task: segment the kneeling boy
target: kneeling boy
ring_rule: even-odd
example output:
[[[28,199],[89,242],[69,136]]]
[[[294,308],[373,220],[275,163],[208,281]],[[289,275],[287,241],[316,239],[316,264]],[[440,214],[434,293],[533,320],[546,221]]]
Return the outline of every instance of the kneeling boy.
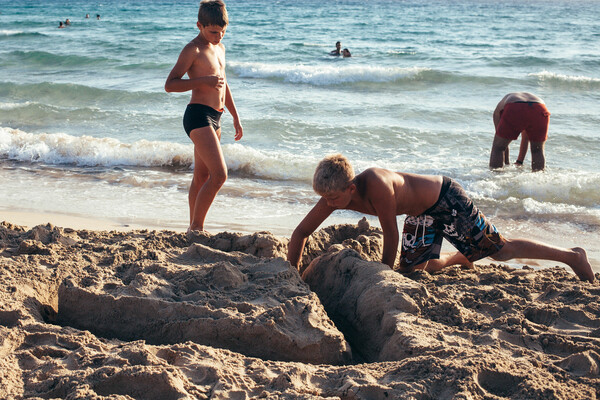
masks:
[[[313,189],[322,197],[295,229],[289,242],[288,261],[297,268],[307,239],[332,212],[338,209],[349,209],[378,217],[383,231],[384,241],[382,263],[394,267],[398,247],[399,235],[396,216],[407,214],[403,232],[400,266],[399,271],[406,272],[418,269],[436,271],[450,265],[468,264],[488,256],[499,261],[506,261],[515,258],[523,258],[553,260],[569,265],[581,280],[593,282],[595,278],[584,249],[577,247],[569,249],[555,247],[531,240],[504,238],[477,208],[460,185],[448,177],[410,174],[391,171],[379,168],[370,168],[355,176],[352,166],[344,156],[337,154],[324,158],[317,167],[313,179]],[[449,240],[459,251],[440,255],[442,238]]]

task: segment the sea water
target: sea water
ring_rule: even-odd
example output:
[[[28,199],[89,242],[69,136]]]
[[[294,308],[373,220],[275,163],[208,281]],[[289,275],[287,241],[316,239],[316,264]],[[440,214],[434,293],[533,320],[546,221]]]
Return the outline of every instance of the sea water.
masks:
[[[315,165],[324,155],[339,152],[349,157],[357,172],[373,166],[421,174],[443,174],[458,180],[502,233],[509,237],[528,237],[567,247],[578,245],[586,248],[597,271],[600,266],[600,1],[453,0],[443,1],[344,0],[248,1],[228,0],[230,23],[223,41],[227,51],[227,76],[244,129],[244,139],[235,143],[231,115],[223,114],[222,144],[230,176],[208,213],[206,228],[210,231],[268,232],[287,237],[318,199],[310,186]],[[54,1],[13,0],[0,2],[0,210],[60,213],[184,231],[189,223],[187,196],[193,163],[193,147],[180,122],[190,93],[165,93],[164,82],[184,45],[196,36],[197,1]],[[546,150],[546,171],[532,174],[529,154],[522,169],[511,166],[498,173],[487,168],[494,129],[491,115],[499,99],[513,91],[530,91],[543,98],[552,114]],[[337,211],[324,223],[356,223],[363,215],[348,211]],[[337,41],[352,52],[351,59],[329,56]],[[511,144],[511,161],[516,158],[519,142]],[[58,23],[69,17],[72,25],[58,30]]]

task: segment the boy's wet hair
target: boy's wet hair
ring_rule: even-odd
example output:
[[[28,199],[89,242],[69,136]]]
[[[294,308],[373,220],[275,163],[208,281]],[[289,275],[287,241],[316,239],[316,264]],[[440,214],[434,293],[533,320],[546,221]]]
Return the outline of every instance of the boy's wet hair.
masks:
[[[313,177],[313,188],[315,192],[321,195],[345,190],[354,178],[355,174],[353,168],[346,157],[340,154],[334,154],[326,157],[318,164]]]
[[[215,25],[220,27],[224,27],[228,25],[228,16],[225,4],[222,0],[201,0],[198,15],[198,22],[203,26]]]

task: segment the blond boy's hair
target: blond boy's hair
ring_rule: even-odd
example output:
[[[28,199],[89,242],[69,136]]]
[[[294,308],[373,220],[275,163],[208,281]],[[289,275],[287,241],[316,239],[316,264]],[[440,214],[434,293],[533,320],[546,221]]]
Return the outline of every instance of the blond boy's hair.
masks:
[[[344,190],[347,188],[354,178],[355,174],[353,168],[346,157],[340,154],[334,154],[326,157],[318,164],[313,177],[313,188],[315,192],[321,195]]]
[[[224,27],[228,25],[228,16],[225,4],[222,0],[201,0],[198,15],[198,22],[203,26],[215,25],[220,27]]]

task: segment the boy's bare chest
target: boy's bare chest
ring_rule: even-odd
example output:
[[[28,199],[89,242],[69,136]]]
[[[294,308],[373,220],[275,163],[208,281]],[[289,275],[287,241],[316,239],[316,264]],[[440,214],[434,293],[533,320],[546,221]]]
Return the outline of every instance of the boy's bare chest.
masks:
[[[353,201],[349,204],[348,209],[366,214],[373,215],[377,215],[377,212],[375,208],[372,204],[368,199],[361,199],[357,201]]]
[[[225,66],[225,58],[223,52],[218,49],[213,50],[211,49],[207,49],[198,52],[193,63],[191,70],[197,75],[218,74],[220,75],[224,70]]]

